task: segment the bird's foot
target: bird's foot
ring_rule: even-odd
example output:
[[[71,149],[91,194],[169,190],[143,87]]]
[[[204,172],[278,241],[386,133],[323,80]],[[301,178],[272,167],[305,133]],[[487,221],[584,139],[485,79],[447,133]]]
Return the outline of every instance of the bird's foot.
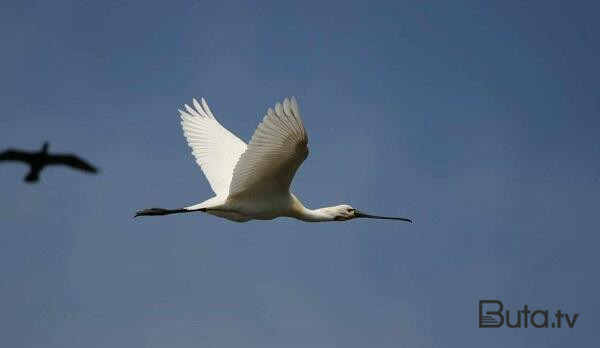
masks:
[[[137,212],[136,213],[134,217],[143,216],[160,216],[169,214],[171,211],[167,209],[161,208],[147,208],[149,209],[144,209]]]

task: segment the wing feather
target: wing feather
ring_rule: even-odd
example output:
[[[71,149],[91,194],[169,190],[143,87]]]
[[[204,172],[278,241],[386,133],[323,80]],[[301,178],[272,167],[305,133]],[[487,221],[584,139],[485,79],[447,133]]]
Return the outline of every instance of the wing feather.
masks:
[[[221,125],[214,117],[214,116],[203,97],[200,104],[195,98],[193,101],[193,107],[185,105],[186,111],[179,110],[181,118],[182,129],[187,142],[191,149],[197,163],[201,168],[216,195],[227,197],[234,168],[241,154],[246,151],[247,145],[241,140]]]
[[[27,162],[27,163],[31,162],[32,154],[30,153],[18,150],[11,149],[7,149],[7,150],[1,153],[0,154],[0,161],[20,161]]]
[[[71,167],[77,169],[84,171],[93,173],[97,173],[98,169],[88,162],[81,158],[75,155],[71,154],[64,154],[60,155],[47,155],[45,159],[46,163],[50,165],[66,165]]]
[[[229,192],[229,197],[257,197],[257,195],[265,195],[283,193],[288,192],[292,180],[297,170],[308,154],[308,139],[295,98],[291,97],[291,101],[287,98],[282,103],[277,103],[274,109],[269,109],[253,135],[247,149],[241,156],[234,170]]]

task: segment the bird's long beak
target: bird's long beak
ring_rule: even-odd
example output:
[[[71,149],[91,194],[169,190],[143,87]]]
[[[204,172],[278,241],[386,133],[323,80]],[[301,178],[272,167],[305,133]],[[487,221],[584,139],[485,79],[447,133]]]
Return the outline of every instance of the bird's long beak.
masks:
[[[379,216],[367,214],[363,212],[356,210],[355,209],[354,216],[356,218],[364,218],[381,219],[398,220],[412,223],[412,220],[405,218],[395,217]]]

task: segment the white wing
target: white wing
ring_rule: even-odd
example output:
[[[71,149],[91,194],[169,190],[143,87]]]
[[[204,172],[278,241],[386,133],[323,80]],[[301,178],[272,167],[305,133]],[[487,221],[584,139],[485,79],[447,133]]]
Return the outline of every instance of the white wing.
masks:
[[[183,132],[188,144],[192,149],[192,153],[207,179],[212,189],[217,196],[227,197],[234,168],[241,154],[246,151],[247,145],[237,137],[226,129],[215,119],[203,97],[200,105],[195,98],[192,107],[185,105],[187,112],[179,110],[182,121],[181,122]]]
[[[293,177],[297,170],[308,154],[307,135],[301,119],[296,100],[292,97],[291,101],[286,98],[282,105],[277,103],[274,110],[270,108],[253,135],[247,149],[241,156],[234,170],[229,192],[229,197],[240,197],[255,198],[259,196],[284,193],[288,191]]]

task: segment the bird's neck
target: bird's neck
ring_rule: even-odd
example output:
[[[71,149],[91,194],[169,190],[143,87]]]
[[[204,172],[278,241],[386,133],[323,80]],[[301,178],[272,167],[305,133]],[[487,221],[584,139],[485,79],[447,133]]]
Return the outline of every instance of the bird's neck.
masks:
[[[326,207],[315,209],[309,209],[303,206],[301,212],[297,217],[301,220],[308,222],[315,222],[334,221],[335,215],[331,213],[330,207]]]
[[[289,216],[296,218],[303,221],[310,222],[315,222],[334,221],[335,215],[331,209],[331,207],[326,207],[315,209],[311,209],[307,208],[297,199],[295,195],[291,194],[291,210]]]

